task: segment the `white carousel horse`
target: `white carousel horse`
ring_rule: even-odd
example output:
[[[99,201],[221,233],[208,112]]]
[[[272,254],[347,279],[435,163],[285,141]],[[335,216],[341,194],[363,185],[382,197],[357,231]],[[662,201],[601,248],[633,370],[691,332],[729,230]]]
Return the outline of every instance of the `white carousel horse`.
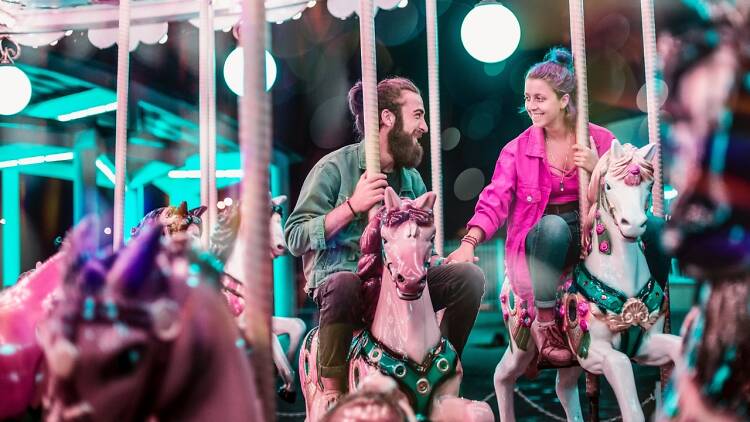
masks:
[[[212,251],[225,261],[224,272],[226,276],[223,281],[225,296],[232,312],[240,325],[244,325],[244,318],[243,314],[245,303],[242,293],[242,282],[249,279],[245,274],[244,266],[242,259],[246,254],[247,242],[238,235],[241,223],[239,203],[226,208],[221,214],[216,228],[211,237]],[[274,363],[284,383],[279,390],[279,395],[286,401],[293,402],[296,396],[295,381],[295,374],[289,362],[294,356],[302,338],[306,331],[306,325],[300,318],[272,317],[272,324],[273,338],[272,342]],[[269,223],[269,237],[270,260],[280,256],[286,251],[281,218],[281,204],[286,201],[287,197],[283,195],[272,199]],[[285,334],[289,336],[289,347],[286,355],[277,337]]]
[[[441,336],[427,286],[427,263],[432,251],[435,230],[432,210],[436,194],[429,192],[414,200],[401,200],[391,188],[385,188],[385,206],[370,221],[360,241],[363,256],[359,263],[359,273],[365,285],[373,280],[366,276],[375,276],[380,291],[372,324],[355,337],[350,353],[349,370],[349,391],[357,391],[362,380],[374,373],[386,373],[399,383],[399,401],[410,404],[419,420],[443,421],[452,420],[473,421],[494,419],[487,403],[457,398],[463,371],[456,352],[447,340]],[[306,336],[300,355],[300,380],[305,398],[308,421],[318,421],[326,411],[327,399],[321,386],[317,369],[318,330],[314,329]]]
[[[580,366],[558,368],[556,391],[569,421],[583,420],[576,383],[582,369],[595,374],[603,374],[612,387],[625,422],[644,421],[644,415],[639,402],[630,360],[645,365],[664,365],[679,358],[681,340],[678,336],[663,334],[664,314],[667,305],[662,288],[652,277],[638,239],[644,233],[647,219],[645,210],[653,178],[653,167],[650,162],[655,152],[651,145],[638,149],[629,144],[622,145],[614,139],[610,151],[602,157],[594,170],[588,192],[591,208],[583,229],[589,236],[584,241],[583,250],[588,253],[582,264],[575,269],[573,276],[566,284],[559,313],[563,330]],[[511,335],[511,343],[496,368],[494,379],[501,421],[514,421],[513,390],[517,379],[533,361],[537,353],[532,337]],[[518,332],[519,324],[527,330],[532,322],[529,305],[513,294],[506,277],[500,297],[503,315],[510,332]],[[598,245],[592,253],[590,244]]]

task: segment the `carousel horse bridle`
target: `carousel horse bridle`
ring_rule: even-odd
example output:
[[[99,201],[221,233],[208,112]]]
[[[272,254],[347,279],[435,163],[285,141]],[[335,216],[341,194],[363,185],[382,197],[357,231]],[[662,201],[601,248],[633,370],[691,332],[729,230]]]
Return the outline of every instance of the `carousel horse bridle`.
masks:
[[[428,227],[434,225],[434,216],[432,210],[425,210],[409,206],[405,209],[398,209],[390,211],[382,211],[383,213],[380,224],[380,228],[385,227],[394,227],[410,220],[415,221],[418,227]],[[393,273],[391,267],[391,262],[387,256],[386,250],[384,246],[387,241],[381,237],[381,247],[383,264],[388,271],[390,276],[393,277]],[[428,266],[428,261],[425,261],[425,266]],[[412,235],[416,236],[416,232]]]

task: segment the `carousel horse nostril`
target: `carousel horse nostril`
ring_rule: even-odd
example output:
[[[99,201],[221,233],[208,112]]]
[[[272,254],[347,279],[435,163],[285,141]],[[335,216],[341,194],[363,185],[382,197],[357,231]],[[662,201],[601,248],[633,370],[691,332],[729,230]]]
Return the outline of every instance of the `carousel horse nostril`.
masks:
[[[405,282],[405,278],[400,274],[398,274],[396,278],[398,283],[403,283]]]

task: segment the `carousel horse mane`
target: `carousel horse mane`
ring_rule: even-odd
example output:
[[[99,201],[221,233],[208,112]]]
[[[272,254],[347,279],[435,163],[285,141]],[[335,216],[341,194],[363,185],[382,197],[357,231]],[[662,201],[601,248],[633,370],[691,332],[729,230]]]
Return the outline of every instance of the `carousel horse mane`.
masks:
[[[159,224],[143,226],[138,237],[116,253],[101,253],[89,239],[97,232],[95,224],[85,221],[73,231],[62,247],[66,259],[61,298],[52,309],[48,318],[39,327],[39,341],[44,351],[50,374],[50,384],[44,399],[45,409],[50,420],[144,420],[154,415],[160,420],[231,419],[241,417],[251,420],[260,416],[246,352],[238,344],[239,333],[217,291],[221,265],[209,254],[194,248],[186,234],[164,240]]]
[[[154,209],[145,215],[141,220],[138,225],[131,229],[131,236],[135,237],[142,231],[144,227],[155,222],[162,224],[170,235],[179,232],[185,231],[192,223],[201,228],[201,216],[206,210],[207,206],[201,206],[188,210],[186,202],[184,200],[178,207],[172,206],[167,206]]]
[[[603,187],[606,173],[608,173],[618,180],[623,180],[628,186],[637,186],[644,182],[652,181],[654,177],[654,165],[638,153],[638,149],[630,144],[623,144],[622,149],[622,155],[617,159],[613,160],[611,156],[612,149],[606,152],[598,161],[592,173],[587,192],[587,196],[590,206],[588,213],[584,216],[583,231],[582,254],[587,255],[591,249],[591,239],[599,203],[600,193]]]
[[[218,213],[217,220],[210,237],[210,251],[223,262],[227,262],[232,253],[239,234],[241,210],[240,201],[236,201],[231,205],[227,206]],[[282,195],[271,199],[270,210],[272,215],[275,214],[282,215],[282,209],[280,204],[286,201],[286,196]]]
[[[226,207],[218,213],[216,224],[211,234],[210,241],[210,251],[222,261],[226,263],[234,249],[234,245],[238,236],[240,223],[240,207],[238,202]]]

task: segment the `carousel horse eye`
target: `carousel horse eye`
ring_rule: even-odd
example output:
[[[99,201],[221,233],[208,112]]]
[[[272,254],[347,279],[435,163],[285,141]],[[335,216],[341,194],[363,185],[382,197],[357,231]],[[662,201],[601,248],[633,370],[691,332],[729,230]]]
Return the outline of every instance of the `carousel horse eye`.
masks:
[[[609,191],[610,189],[611,191],[611,186],[607,183],[605,183],[605,189]]]
[[[119,378],[127,376],[134,372],[143,359],[145,348],[143,345],[136,345],[124,349],[111,359],[106,368],[104,369],[103,378]]]

